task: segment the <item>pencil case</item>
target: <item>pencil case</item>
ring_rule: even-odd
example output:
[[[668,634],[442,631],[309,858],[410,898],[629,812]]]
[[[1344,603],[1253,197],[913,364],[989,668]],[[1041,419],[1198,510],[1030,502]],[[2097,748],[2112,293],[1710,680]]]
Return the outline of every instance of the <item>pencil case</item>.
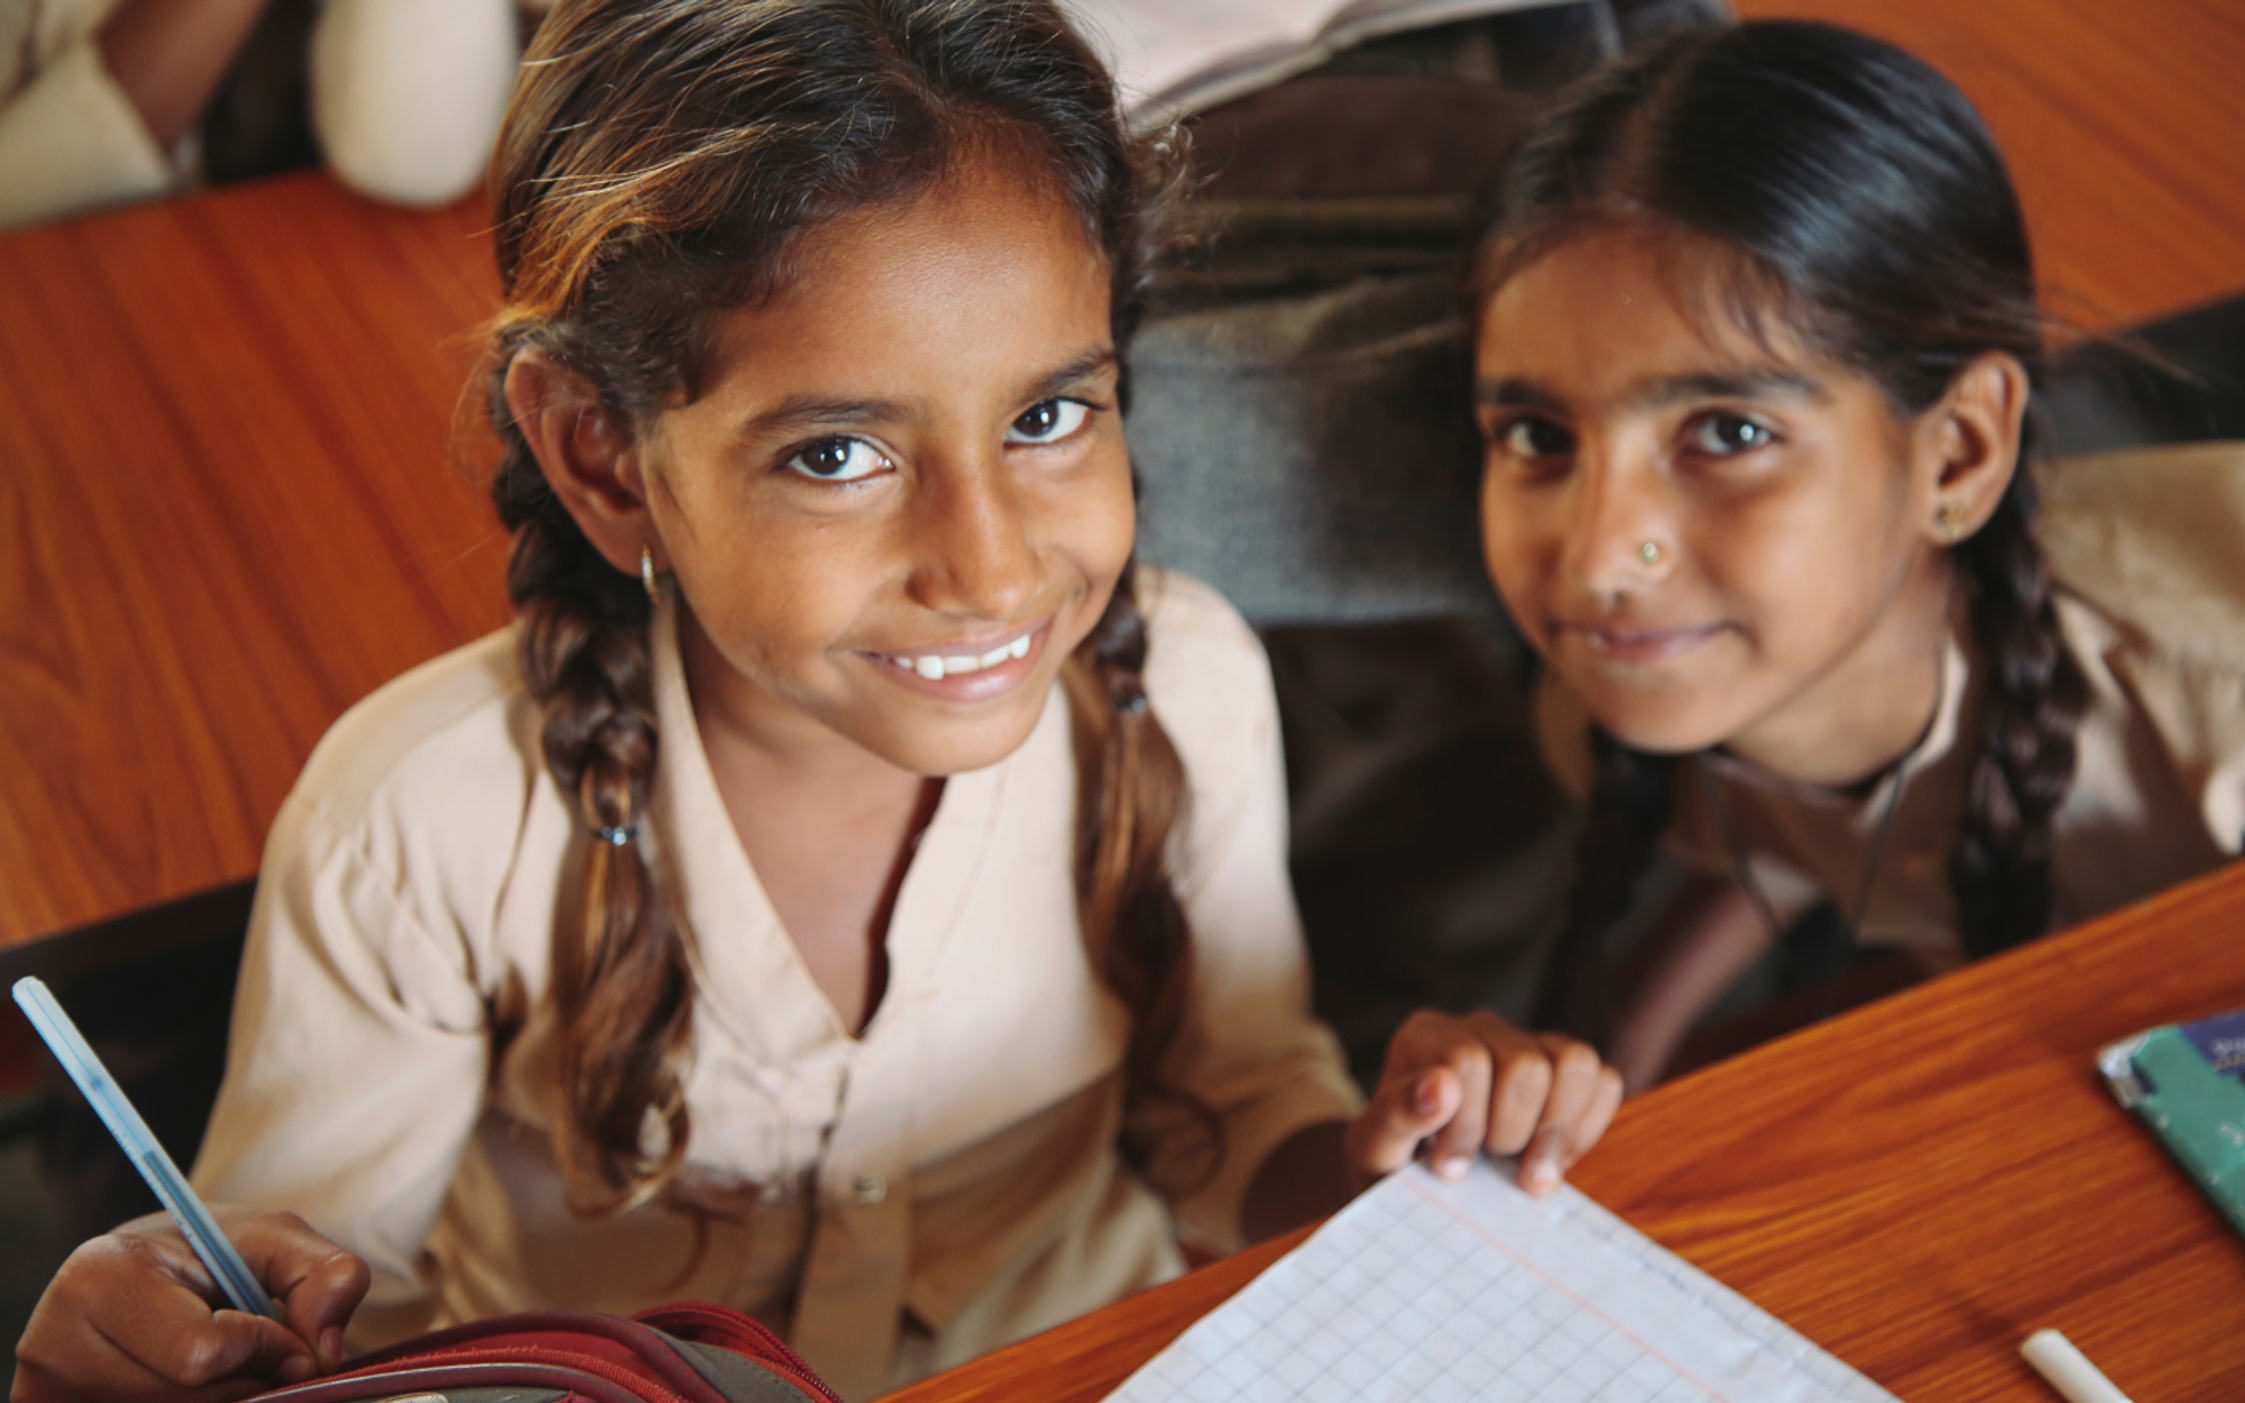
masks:
[[[842,1403],[770,1330],[738,1312],[710,1305],[687,1304],[651,1310],[627,1319],[572,1311],[531,1312],[501,1316],[441,1330],[350,1360],[331,1376],[258,1395],[257,1403]]]
[[[2144,1121],[2213,1201],[2238,1233],[2245,1234],[2245,1010],[2237,1010],[2193,1022],[2159,1026],[2107,1046],[2098,1053],[2099,1069],[2115,1097]]]

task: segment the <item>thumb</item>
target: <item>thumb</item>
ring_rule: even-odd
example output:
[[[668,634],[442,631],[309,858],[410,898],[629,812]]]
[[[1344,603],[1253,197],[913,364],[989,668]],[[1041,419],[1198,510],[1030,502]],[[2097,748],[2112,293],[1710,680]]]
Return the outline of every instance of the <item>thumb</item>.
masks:
[[[1409,1162],[1420,1143],[1455,1117],[1463,1097],[1459,1077],[1447,1066],[1437,1066],[1382,1086],[1374,1099],[1352,1126],[1348,1140],[1350,1164],[1360,1173],[1372,1177],[1385,1176]]]

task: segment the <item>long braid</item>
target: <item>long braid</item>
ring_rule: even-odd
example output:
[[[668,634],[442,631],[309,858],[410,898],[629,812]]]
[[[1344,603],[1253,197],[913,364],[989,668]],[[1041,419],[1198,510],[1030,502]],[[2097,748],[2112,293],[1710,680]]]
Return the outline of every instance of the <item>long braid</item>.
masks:
[[[1614,1012],[1607,935],[1630,905],[1640,881],[1650,867],[1673,808],[1675,757],[1632,750],[1595,727],[1591,733],[1594,773],[1585,825],[1577,846],[1577,872],[1566,919],[1546,961],[1532,1019],[1533,1025],[1571,1033],[1605,1052],[1612,1041]]]
[[[2026,451],[1999,508],[1981,530],[1954,550],[1970,584],[1970,624],[1983,656],[1985,696],[1979,744],[1965,778],[1963,809],[1948,866],[1964,948],[1977,957],[2042,934],[2051,917],[2052,822],[2071,787],[2076,761],[2075,734],[2088,705],[2088,681],[2062,636],[2053,600],[2052,581],[2032,531],[2037,500]]]
[[[1146,698],[1142,677],[1147,648],[1146,624],[1134,598],[1135,564],[1127,568],[1100,620],[1064,667],[1078,773],[1076,868],[1080,928],[1092,964],[1112,992],[1132,1011],[1131,1033],[1125,1056],[1126,1104],[1134,1111],[1186,1116],[1200,1132],[1195,1150],[1181,1163],[1149,1166],[1141,1149],[1135,1156],[1173,1192],[1186,1191],[1213,1170],[1222,1153],[1222,1126],[1206,1104],[1168,1081],[1163,1064],[1183,1028],[1194,969],[1191,929],[1168,872],[1169,837],[1186,818],[1189,792],[1181,760]]]
[[[554,1137],[575,1210],[593,1215],[623,1211],[654,1198],[682,1165],[691,1127],[683,1093],[693,1005],[686,933],[643,846],[658,749],[648,631],[650,604],[643,590],[600,557],[559,504],[500,400],[493,409],[504,447],[492,491],[503,521],[514,533],[506,581],[519,617],[518,666],[542,713],[541,742],[547,766],[561,793],[576,802],[585,842],[576,919],[557,919],[552,976],[560,1067]],[[647,1148],[649,1119],[660,1129],[659,1148]],[[499,397],[504,368],[494,371],[492,394]]]

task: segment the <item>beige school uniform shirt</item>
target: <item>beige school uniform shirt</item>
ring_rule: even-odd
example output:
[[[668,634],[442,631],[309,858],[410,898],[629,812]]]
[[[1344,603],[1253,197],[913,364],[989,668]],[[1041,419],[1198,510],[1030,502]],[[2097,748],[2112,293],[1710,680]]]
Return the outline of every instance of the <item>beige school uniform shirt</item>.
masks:
[[[2245,443],[2212,443],[2064,459],[2042,470],[2042,543],[2060,589],[2055,602],[2065,642],[2089,680],[2090,702],[2078,731],[2074,782],[2053,823],[2052,928],[2079,923],[2214,867],[2238,854],[2245,832]],[[1731,876],[1744,861],[1756,885],[1779,906],[1828,897],[1856,927],[1860,944],[1905,947],[1931,968],[1946,968],[1965,957],[1946,869],[1978,728],[1982,687],[1972,642],[1961,626],[1946,648],[1937,713],[1921,742],[1867,792],[1836,791],[1794,782],[1718,750],[1679,767],[1668,845],[1696,870]],[[1539,731],[1552,769],[1579,795],[1587,793],[1592,771],[1588,714],[1574,694],[1547,671],[1538,693]]]
[[[1258,643],[1231,609],[1197,582],[1155,575],[1142,587],[1151,640],[1145,686],[1191,777],[1191,820],[1173,851],[1177,886],[1196,935],[1197,979],[1170,1072],[1222,1118],[1227,1152],[1202,1186],[1167,1206],[1116,1154],[1127,1016],[1086,963],[1071,876],[1076,783],[1066,699],[1056,689],[1026,744],[995,766],[950,778],[900,891],[888,935],[890,983],[863,1035],[852,1037],[808,973],[737,841],[697,737],[669,606],[651,626],[661,758],[645,840],[672,871],[696,955],[690,1149],[679,1192],[713,1213],[699,1258],[688,1219],[658,1206],[590,1222],[568,1212],[546,1125],[553,1077],[548,951],[584,833],[539,760],[538,716],[515,667],[512,629],[443,657],[390,684],[346,715],[317,749],[271,834],[244,962],[227,1074],[194,1180],[210,1198],[292,1210],[369,1261],[375,1282],[350,1339],[363,1347],[432,1325],[539,1306],[628,1312],[671,1300],[704,1299],[743,1308],[780,1330],[846,1397],[864,1397],[1105,1304],[1181,1270],[1173,1226],[1219,1248],[1237,1245],[1243,1191],[1268,1151],[1299,1129],[1358,1109],[1333,1038],[1307,1014],[1304,950],[1285,870],[1285,795],[1272,689]]]

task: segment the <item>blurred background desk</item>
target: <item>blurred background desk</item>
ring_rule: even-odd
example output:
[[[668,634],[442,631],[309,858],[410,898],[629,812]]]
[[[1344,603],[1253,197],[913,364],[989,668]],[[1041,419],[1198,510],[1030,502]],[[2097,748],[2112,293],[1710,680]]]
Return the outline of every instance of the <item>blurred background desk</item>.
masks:
[[[473,328],[496,307],[480,208],[414,213],[377,208],[308,173],[18,233],[0,241],[0,711],[0,960],[9,975],[73,964],[83,955],[34,942],[251,877],[271,818],[314,742],[345,707],[399,672],[505,620],[496,525],[471,472],[457,467],[449,427],[476,350]]]
[[[2017,1343],[2041,1325],[2060,1328],[2134,1398],[2169,1403],[2233,1400],[2245,1371],[2245,1243],[2096,1077],[2092,1054],[2104,1043],[2149,1026],[2245,1005],[2245,865],[2237,865],[2161,897],[1765,1046],[1631,1101],[1573,1179],[1586,1192],[1911,1403],[2049,1403],[2055,1395],[2018,1360]],[[1282,1252],[1291,1241],[1264,1246],[893,1395],[891,1403],[996,1403],[1000,1398],[1092,1403]]]

